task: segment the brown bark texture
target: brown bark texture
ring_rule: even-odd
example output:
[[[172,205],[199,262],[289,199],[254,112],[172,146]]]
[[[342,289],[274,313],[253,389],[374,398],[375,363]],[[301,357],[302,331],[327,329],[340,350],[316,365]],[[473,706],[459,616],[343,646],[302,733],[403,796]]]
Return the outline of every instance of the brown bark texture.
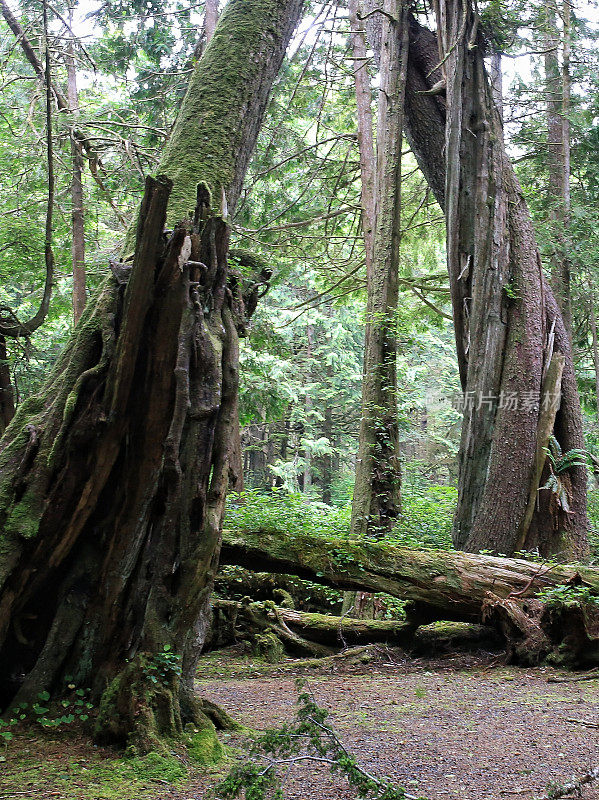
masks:
[[[85,227],[83,173],[84,160],[81,146],[71,130],[71,160],[72,168],[71,191],[72,242],[71,246],[73,277],[72,301],[74,322],[78,323],[86,304]],[[79,113],[79,103],[77,83],[77,73],[74,52],[73,40],[68,45],[66,58],[67,70],[67,94],[70,114],[75,121]]]
[[[2,567],[0,586],[0,656],[3,706],[17,698],[31,700],[40,690],[59,690],[67,679],[93,688],[94,697],[117,695],[123,666],[139,680],[147,660],[168,646],[187,676],[197,657],[198,634],[205,625],[206,602],[212,586],[220,534],[219,528],[228,480],[228,451],[237,386],[237,335],[244,323],[240,282],[226,270],[228,231],[221,219],[200,218],[192,231],[179,226],[167,241],[163,233],[171,182],[148,179],[140,216],[135,260],[131,269],[115,264],[115,275],[107,279],[96,304],[88,310],[42,393],[21,406],[2,442],[0,461],[2,477]],[[178,697],[171,697],[167,722],[154,714],[153,701],[146,692],[133,706],[112,708],[111,733],[122,741],[146,715],[147,731],[174,733],[182,727]],[[185,689],[173,670],[173,686],[163,687],[164,697]]]
[[[379,94],[375,187],[375,224],[371,268],[367,277],[367,310],[362,395],[362,409],[352,510],[351,529],[353,535],[381,536],[393,528],[401,509],[401,473],[399,455],[396,358],[397,354],[397,316],[401,218],[401,159],[408,44],[408,20],[407,5],[401,0],[386,0],[381,32],[381,90]]]
[[[552,289],[560,307],[566,328],[571,335],[572,327],[570,262],[567,251],[567,238],[566,231],[569,213],[570,148],[568,115],[569,111],[569,62],[566,23],[564,16],[563,68],[560,68],[559,57],[562,41],[557,25],[558,10],[556,0],[546,0],[544,11],[544,52],[547,134],[547,156],[548,188],[547,199],[553,244],[551,256],[551,281]]]
[[[550,471],[547,464],[539,486],[535,486],[537,451],[548,443],[539,441],[543,412],[554,399],[544,390],[545,378],[555,352],[564,357],[564,368],[557,394],[558,407],[552,432],[564,452],[584,447],[581,415],[570,340],[560,310],[543,273],[530,214],[503,145],[503,132],[484,65],[485,44],[471,6],[464,0],[439,3],[439,39],[411,17],[406,108],[406,133],[424,174],[446,214],[448,262],[458,358],[464,396],[464,412],[459,459],[459,495],[454,534],[455,546],[473,551],[488,549],[509,555],[521,548],[537,549],[543,554],[583,557],[588,553],[586,502],[586,469],[577,466],[568,472],[569,510],[559,505],[549,489],[541,489]],[[369,35],[376,54],[378,41],[376,13],[369,18]],[[531,490],[539,498],[531,521],[525,525]]]

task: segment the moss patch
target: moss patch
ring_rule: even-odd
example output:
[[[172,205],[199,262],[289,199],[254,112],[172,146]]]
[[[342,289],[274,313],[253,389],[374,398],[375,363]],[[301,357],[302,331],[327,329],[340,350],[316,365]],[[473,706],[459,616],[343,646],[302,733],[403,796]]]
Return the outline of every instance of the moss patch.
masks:
[[[225,755],[225,751],[217,736],[216,730],[213,725],[207,725],[203,728],[192,733],[188,749],[188,754],[190,761],[199,766],[208,766],[213,765],[221,761]]]

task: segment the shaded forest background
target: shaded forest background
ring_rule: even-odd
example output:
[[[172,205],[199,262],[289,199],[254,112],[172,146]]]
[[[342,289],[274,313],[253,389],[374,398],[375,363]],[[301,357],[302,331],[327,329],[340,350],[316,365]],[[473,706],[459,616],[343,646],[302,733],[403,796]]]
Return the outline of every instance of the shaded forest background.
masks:
[[[348,528],[360,413],[365,306],[365,257],[361,221],[361,189],[354,86],[347,10],[339,3],[312,3],[297,33],[276,86],[232,226],[232,260],[246,270],[261,260],[272,273],[269,291],[260,300],[248,338],[242,341],[240,402],[245,494],[230,500],[232,514],[318,516],[323,525]],[[73,325],[73,296],[83,288],[90,297],[105,274],[108,260],[120,254],[127,228],[141,197],[144,176],[153,172],[176,115],[191,70],[205,43],[203,3],[122,2],[114,3],[58,3],[49,8],[48,39],[53,84],[68,100],[68,107],[53,115],[55,189],[52,239],[55,267],[53,292],[46,321],[29,336],[6,337],[7,363],[16,405],[35,392],[65,344]],[[599,454],[597,411],[599,361],[596,328],[596,291],[599,263],[597,224],[599,183],[598,52],[594,42],[593,8],[574,10],[570,21],[571,106],[568,113],[571,154],[571,208],[565,238],[552,191],[554,152],[550,141],[548,99],[563,101],[562,76],[548,73],[548,40],[563,63],[564,23],[557,4],[496,4],[485,10],[504,68],[503,113],[510,150],[535,222],[545,262],[567,251],[570,260],[575,358],[589,452]],[[398,364],[400,448],[403,462],[402,515],[395,534],[403,541],[449,547],[456,490],[461,401],[444,252],[444,218],[406,144],[404,156]],[[0,180],[4,202],[0,234],[2,265],[0,304],[22,321],[34,315],[42,298],[48,185],[45,92],[8,25],[1,21],[1,78],[4,103],[0,120]],[[24,2],[19,5],[19,23],[36,48],[44,37],[40,3]],[[594,540],[599,517],[599,494],[592,483],[589,500]],[[81,176],[80,206],[73,192],[75,169]],[[83,224],[83,241],[73,250],[77,220]],[[365,68],[376,74],[372,61]]]

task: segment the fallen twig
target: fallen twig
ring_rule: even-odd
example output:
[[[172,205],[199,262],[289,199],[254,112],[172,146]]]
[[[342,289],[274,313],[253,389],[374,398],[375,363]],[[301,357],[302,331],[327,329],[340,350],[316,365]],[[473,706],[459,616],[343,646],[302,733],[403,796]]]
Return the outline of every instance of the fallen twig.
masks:
[[[565,784],[559,787],[552,788],[546,793],[538,800],[557,800],[568,795],[579,794],[582,786],[587,785],[599,779],[599,766],[588,772],[577,780]]]
[[[599,669],[595,669],[583,675],[581,675],[570,677],[565,677],[551,676],[546,680],[550,683],[567,683],[599,679]]]
[[[586,726],[591,728],[595,728],[599,729],[599,724],[589,721],[572,718],[568,718],[566,721],[570,723],[578,724]]]

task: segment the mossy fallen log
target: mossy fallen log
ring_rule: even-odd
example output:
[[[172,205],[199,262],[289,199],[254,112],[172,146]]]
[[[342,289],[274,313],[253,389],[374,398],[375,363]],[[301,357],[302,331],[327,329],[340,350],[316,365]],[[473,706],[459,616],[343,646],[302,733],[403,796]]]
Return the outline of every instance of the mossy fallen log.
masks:
[[[290,535],[282,531],[254,532],[225,531],[221,562],[258,570],[293,575],[334,587],[386,593],[411,603],[408,616],[410,622],[423,624],[437,619],[472,622],[485,622],[499,629],[506,638],[513,661],[536,663],[545,658],[574,666],[599,662],[599,569],[580,565],[551,564],[451,551],[417,550],[380,543]],[[547,602],[538,593],[560,587],[556,597]]]
[[[237,566],[225,566],[219,570],[215,583],[216,596],[238,601],[248,596],[257,601],[272,601],[279,607],[295,608],[301,611],[314,612],[334,615],[341,612],[343,597],[342,592],[292,576],[255,572]]]
[[[213,599],[213,623],[210,635],[210,646],[214,648],[227,646],[243,638],[251,638],[268,631],[275,634],[291,654],[323,655],[322,645],[330,652],[334,649],[374,643],[386,643],[397,646],[410,643],[416,627],[404,621],[394,620],[366,620],[315,613],[309,613],[277,606],[270,602],[230,601],[232,600]]]

